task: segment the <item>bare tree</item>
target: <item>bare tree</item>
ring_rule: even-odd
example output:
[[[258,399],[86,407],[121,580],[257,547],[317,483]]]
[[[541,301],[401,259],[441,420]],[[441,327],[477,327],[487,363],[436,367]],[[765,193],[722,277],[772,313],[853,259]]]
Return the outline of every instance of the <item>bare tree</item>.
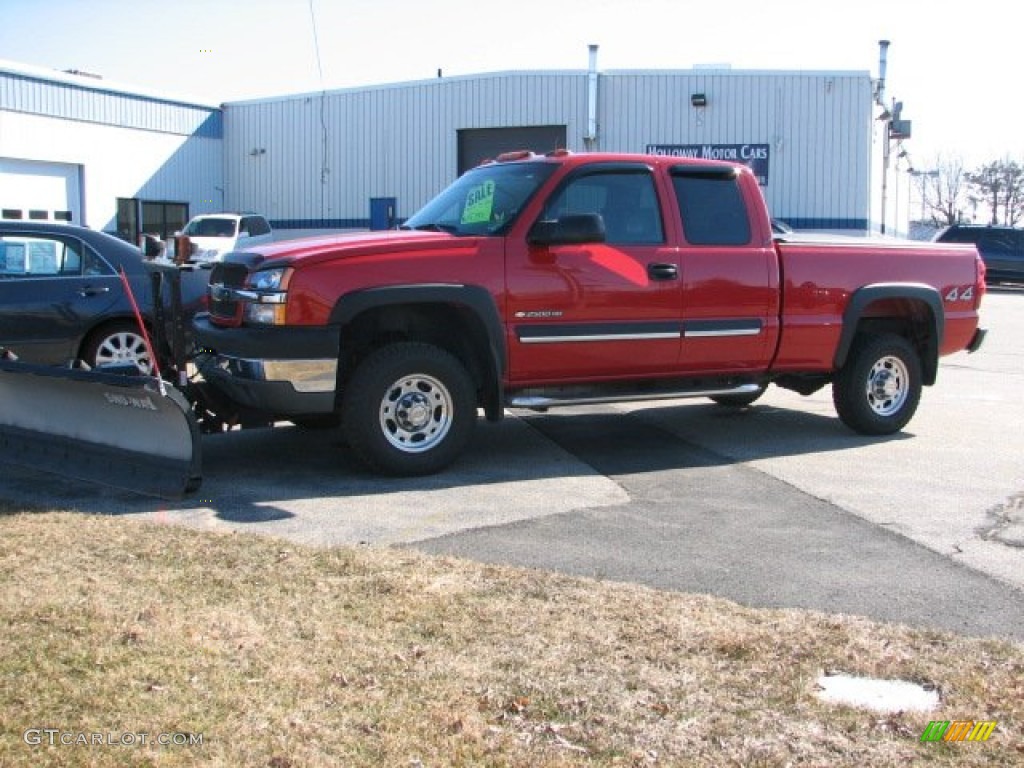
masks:
[[[919,188],[923,218],[935,226],[941,227],[965,221],[974,221],[980,216],[986,224],[1014,226],[1024,221],[1024,165],[1008,158],[989,162],[972,171],[966,171],[961,158],[939,156],[929,166],[934,170],[913,173]]]
[[[964,217],[964,209],[970,202],[969,196],[971,192],[962,158],[938,156],[930,166],[933,170],[928,172],[914,174],[920,184],[922,207],[926,212],[926,217],[936,226],[947,226],[960,222]]]

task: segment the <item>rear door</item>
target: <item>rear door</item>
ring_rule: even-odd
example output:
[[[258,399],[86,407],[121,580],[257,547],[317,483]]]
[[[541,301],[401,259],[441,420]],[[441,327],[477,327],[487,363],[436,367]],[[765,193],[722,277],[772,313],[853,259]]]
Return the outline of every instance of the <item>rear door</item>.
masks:
[[[670,171],[683,242],[681,250],[682,294],[682,345],[679,369],[686,373],[755,373],[767,369],[777,342],[779,330],[779,276],[777,255],[768,233],[758,231],[759,220],[751,214],[755,205],[764,205],[752,179],[745,188],[739,170],[720,166],[677,166]]]
[[[63,364],[77,356],[78,344],[88,328],[116,302],[120,292],[120,279],[109,265],[79,239],[63,235],[32,234],[0,234],[0,344],[13,350],[23,361],[44,364]]]

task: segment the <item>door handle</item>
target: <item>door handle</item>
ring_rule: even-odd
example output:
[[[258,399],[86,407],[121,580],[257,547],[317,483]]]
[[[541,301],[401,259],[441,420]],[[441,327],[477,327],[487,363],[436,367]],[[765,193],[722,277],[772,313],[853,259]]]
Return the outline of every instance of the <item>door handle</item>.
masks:
[[[658,263],[650,263],[647,268],[648,275],[652,280],[659,281],[666,281],[678,279],[678,269],[674,264]]]
[[[98,287],[90,286],[85,286],[77,292],[79,296],[84,298],[109,293],[111,289],[107,286],[102,286]]]

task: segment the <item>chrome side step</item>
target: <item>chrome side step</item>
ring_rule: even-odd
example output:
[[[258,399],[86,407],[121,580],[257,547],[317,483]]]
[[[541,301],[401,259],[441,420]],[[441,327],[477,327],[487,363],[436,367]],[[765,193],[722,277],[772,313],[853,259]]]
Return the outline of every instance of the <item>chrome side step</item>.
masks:
[[[685,387],[620,390],[609,389],[602,391],[600,387],[584,388],[577,387],[555,388],[536,388],[520,392],[507,398],[506,403],[507,407],[541,410],[553,407],[640,401],[708,397],[726,395],[740,395],[753,394],[762,387],[756,383],[751,382],[738,385],[711,387]]]

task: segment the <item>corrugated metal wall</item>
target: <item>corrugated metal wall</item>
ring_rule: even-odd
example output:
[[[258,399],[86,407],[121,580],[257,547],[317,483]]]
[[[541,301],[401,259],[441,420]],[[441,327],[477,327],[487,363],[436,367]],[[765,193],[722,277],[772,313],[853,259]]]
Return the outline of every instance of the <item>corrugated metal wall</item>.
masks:
[[[221,111],[217,108],[151,97],[103,88],[99,79],[95,86],[84,83],[84,78],[74,78],[79,82],[64,82],[58,72],[48,79],[8,70],[0,70],[0,108],[11,111],[78,121],[151,131],[209,138],[223,138]]]
[[[263,212],[280,226],[325,227],[366,227],[371,197],[397,197],[399,218],[406,218],[457,176],[457,131],[463,129],[542,125],[567,125],[570,144],[585,128],[585,73],[546,73],[498,74],[305,95],[279,100],[225,104],[225,167],[230,206]]]
[[[0,156],[83,165],[86,182],[86,210],[92,226],[110,227],[115,197],[146,197],[189,202],[192,214],[224,208],[259,211],[282,227],[339,228],[368,226],[370,198],[398,198],[397,216],[404,219],[456,177],[459,129],[565,125],[568,149],[582,151],[587,123],[587,72],[513,72],[451,78],[228,104],[217,108],[127,93],[56,74],[52,78],[0,68]],[[605,72],[599,74],[597,150],[641,152],[651,145],[765,145],[770,153],[766,195],[773,214],[805,228],[866,229],[871,209],[871,80],[868,72],[762,72],[719,70]],[[706,107],[691,106],[693,93],[706,95]]]
[[[229,206],[263,212],[280,227],[366,227],[371,197],[397,197],[399,218],[406,218],[455,177],[457,165],[457,132],[461,129],[565,124],[569,149],[583,150],[587,111],[587,72],[506,73],[454,78],[225,105],[225,164]],[[871,83],[868,72],[811,73],[682,70],[655,72],[601,72],[598,93],[598,150],[644,152],[649,145],[760,144],[770,147],[770,170],[766,192],[773,214],[810,229],[866,229],[870,211]],[[693,93],[706,94],[707,106],[691,107]]]
[[[770,170],[765,192],[772,214],[808,229],[866,228],[869,217],[872,89],[869,73],[744,72],[695,70],[687,72],[613,72],[602,75],[599,103],[601,149],[642,153],[650,145],[768,144]],[[704,94],[707,106],[696,107],[691,104],[693,94]]]

